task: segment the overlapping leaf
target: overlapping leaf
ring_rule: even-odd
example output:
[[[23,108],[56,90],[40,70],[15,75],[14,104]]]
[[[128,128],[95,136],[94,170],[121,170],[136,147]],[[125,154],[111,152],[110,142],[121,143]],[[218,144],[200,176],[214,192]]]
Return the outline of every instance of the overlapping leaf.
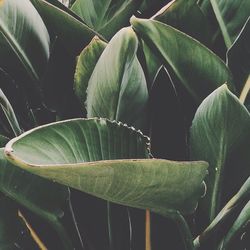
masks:
[[[127,1],[122,0],[116,1],[106,0],[102,1],[96,0],[76,0],[71,9],[83,19],[89,26],[103,35],[106,39],[110,39],[119,29],[127,25],[130,18],[136,11],[142,1],[143,0],[125,0]]]
[[[102,119],[75,119],[42,126],[27,132],[13,140],[6,147],[5,152],[9,160],[27,170],[44,177],[64,184],[112,202],[139,208],[148,208],[163,215],[167,216],[177,210],[184,214],[193,212],[197,205],[197,200],[204,192],[203,178],[206,174],[207,163],[201,162],[173,162],[165,160],[149,159],[137,159],[149,157],[148,139],[138,132],[121,124]],[[121,160],[103,160],[116,158]],[[137,160],[127,159],[136,157]]]
[[[230,72],[226,65],[214,54],[204,46],[195,40],[181,32],[169,26],[154,20],[137,19],[134,16],[131,20],[132,25],[135,30],[145,41],[152,50],[163,60],[165,64],[169,65],[197,103],[199,103],[210,93],[219,86],[226,82],[233,88],[232,77]]]
[[[87,102],[86,102],[88,117],[104,117],[113,120],[121,121],[137,127],[138,128],[142,128],[144,122],[145,110],[148,99],[148,94],[146,82],[143,70],[136,56],[138,45],[138,41],[134,31],[130,28],[124,28],[115,35],[105,49],[99,59],[89,81],[89,85],[87,91]]]
[[[215,217],[222,205],[226,201],[240,188],[243,182],[247,179],[250,174],[249,166],[250,162],[250,158],[247,146],[250,140],[250,116],[247,110],[231,92],[227,88],[224,84],[205,99],[198,109],[192,124],[190,141],[191,145],[191,155],[192,159],[201,160],[205,160],[209,162],[209,175],[206,182],[208,189],[206,197],[203,200],[202,209],[205,217],[211,221]]]

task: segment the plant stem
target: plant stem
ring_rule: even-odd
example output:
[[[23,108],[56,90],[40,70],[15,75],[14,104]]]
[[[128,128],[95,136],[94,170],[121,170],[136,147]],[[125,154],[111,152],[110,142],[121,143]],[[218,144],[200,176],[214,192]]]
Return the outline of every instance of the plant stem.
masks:
[[[248,94],[250,90],[250,76],[249,74],[246,82],[240,95],[239,99],[242,104],[244,104],[245,101]]]
[[[150,212],[147,208],[146,212],[145,223],[146,224],[145,227],[145,250],[151,250],[151,232],[150,225],[151,227],[150,223],[151,224]]]
[[[107,202],[107,212],[108,226],[109,242],[109,249],[111,250],[115,250],[114,247],[113,238],[112,225],[111,210],[111,206],[110,202]]]

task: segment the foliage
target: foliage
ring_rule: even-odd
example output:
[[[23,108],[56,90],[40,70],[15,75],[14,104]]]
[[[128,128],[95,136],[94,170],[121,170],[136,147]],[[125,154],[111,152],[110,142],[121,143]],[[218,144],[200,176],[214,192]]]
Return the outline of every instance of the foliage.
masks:
[[[0,0],[0,170],[0,249],[43,249],[134,250],[185,249],[246,249],[249,232],[250,208],[249,201],[250,157],[248,151],[250,140],[250,108],[249,23],[250,1],[198,0],[153,1],[112,1],[83,0],[69,1],[66,6],[55,0]]]

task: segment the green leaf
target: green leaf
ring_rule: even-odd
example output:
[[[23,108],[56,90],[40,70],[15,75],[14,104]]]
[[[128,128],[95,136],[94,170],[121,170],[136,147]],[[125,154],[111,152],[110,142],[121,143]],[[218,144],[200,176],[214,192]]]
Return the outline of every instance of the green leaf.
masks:
[[[165,64],[169,65],[196,102],[199,103],[216,88],[227,81],[233,90],[232,77],[230,72],[226,65],[214,54],[204,46],[195,40],[170,26],[164,24],[154,20],[138,19],[134,17],[130,21],[137,34],[142,37],[151,49],[162,59]]]
[[[19,0],[1,0],[0,5],[0,58],[1,56],[0,66],[9,73],[15,75],[19,72],[13,63],[13,61],[17,60],[23,68],[25,73],[29,76],[31,80],[37,83],[42,75],[45,69],[49,56],[49,51],[50,39],[46,28],[41,18],[29,0],[17,1]]]
[[[244,233],[244,231],[249,224],[250,218],[250,201],[248,201],[244,208],[242,210],[224,239],[223,239],[221,248],[219,249],[224,250],[230,249],[229,248],[229,247],[232,241],[238,236],[242,233]]]
[[[204,218],[211,222],[215,217],[221,207],[240,187],[250,174],[249,166],[250,162],[249,152],[246,146],[249,144],[250,136],[250,116],[248,111],[239,101],[239,99],[230,92],[225,85],[223,85],[206,98],[199,107],[194,118],[190,132],[191,158],[195,160],[205,160],[209,162],[209,175],[206,180],[207,186],[207,194],[201,204],[201,208],[204,214]]]
[[[47,180],[23,170],[15,166],[6,160],[3,149],[0,149],[0,188],[1,192],[7,196],[36,214],[44,219],[56,230],[64,245],[71,248],[72,244],[61,222],[62,217],[64,216],[64,212],[61,208],[65,206],[69,199],[69,193],[68,188],[57,184]]]
[[[117,1],[105,0],[101,1],[97,0],[76,0],[74,4],[72,5],[71,9],[77,14],[92,28],[97,31],[104,36],[108,40],[120,29],[128,24],[130,18],[136,11],[140,4],[141,4],[142,0],[125,0],[127,1],[121,0]]]
[[[86,101],[88,117],[102,117],[123,122],[137,127],[142,128],[144,124],[144,115],[148,98],[147,86],[143,70],[136,56],[138,45],[138,41],[134,31],[130,28],[124,28],[117,33],[112,39],[103,52],[98,61],[89,81],[89,85],[87,91],[87,101]]]
[[[232,72],[235,79],[236,87],[237,90],[239,94],[242,93],[245,83],[246,83],[250,73],[250,61],[249,63],[250,51],[249,45],[250,43],[250,18],[248,18],[248,19],[240,33],[238,37],[232,46],[228,51],[227,56],[227,63]]]
[[[79,56],[77,60],[77,62],[76,69],[74,77],[74,89],[75,93],[84,108],[85,104],[87,96],[87,89],[89,81],[90,78],[97,62],[103,51],[107,45],[106,43],[101,40],[97,37],[94,37],[87,47],[85,47]]]
[[[209,240],[213,239],[220,229],[221,227],[222,229],[224,224],[225,225],[231,217],[235,216],[235,213],[238,213],[239,209],[242,210],[250,198],[250,176],[240,189],[229,201],[219,213],[208,227],[196,238],[194,242],[196,247],[200,247],[204,245],[204,244],[211,245],[211,241]]]
[[[6,250],[25,249],[25,247],[37,247],[37,246],[32,245],[32,240],[29,234],[29,232],[27,228],[21,219],[18,215],[18,210],[15,203],[5,196],[1,194],[0,195],[0,249],[2,250]],[[29,243],[29,245],[26,244]]]
[[[198,40],[204,44],[209,44],[210,39],[210,31],[207,19],[206,18],[198,5],[196,0],[176,0],[172,1],[155,14],[152,18],[153,19],[169,25],[189,35]]]
[[[95,35],[97,35],[100,37],[97,33],[82,22],[77,19],[73,16],[59,8],[43,0],[31,0],[33,4],[36,8],[42,17],[45,23],[49,30],[53,31],[53,32],[63,44],[69,53],[75,56],[79,54],[82,49],[88,44]]]
[[[0,105],[3,110],[4,113],[13,131],[16,136],[20,135],[22,132],[22,131],[20,127],[13,109],[9,101],[5,95],[4,94],[2,90],[0,88]]]
[[[242,28],[249,16],[250,10],[250,2],[247,0],[242,0],[238,1],[232,0],[206,0],[202,1],[201,8],[206,12],[208,12],[212,5],[212,7],[218,23],[219,25],[220,31],[222,34],[227,48],[229,49],[234,42],[237,38]]]
[[[137,159],[149,157],[148,146],[148,139],[138,132],[121,124],[103,119],[75,119],[41,126],[25,133],[9,142],[4,150],[9,160],[23,168],[36,174],[106,200],[124,205],[151,210],[166,216],[170,216],[178,211],[185,214],[194,212],[199,198],[204,192],[204,184],[203,180],[206,174],[207,164],[203,162],[174,162],[165,160],[147,159]],[[115,158],[121,160],[103,160]],[[94,159],[96,162],[87,162]]]

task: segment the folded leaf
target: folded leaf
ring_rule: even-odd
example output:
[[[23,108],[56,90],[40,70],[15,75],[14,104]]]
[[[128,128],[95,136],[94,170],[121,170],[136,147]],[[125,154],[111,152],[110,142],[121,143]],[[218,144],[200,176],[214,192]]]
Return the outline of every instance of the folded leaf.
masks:
[[[10,161],[31,172],[109,201],[138,208],[149,209],[166,216],[171,215],[177,211],[186,214],[194,212],[199,198],[204,192],[204,184],[203,180],[206,174],[207,164],[203,162],[174,162],[165,160],[149,159],[125,159],[134,157],[141,158],[148,158],[148,140],[140,133],[121,124],[102,119],[75,119],[42,126],[27,132],[9,142],[4,151]],[[103,159],[113,159],[115,155],[118,160],[101,160]],[[93,159],[102,161],[87,162]]]
[[[239,102],[238,98],[231,93],[224,84],[206,98],[199,107],[194,118],[190,132],[191,156],[192,160],[205,160],[209,162],[209,175],[206,180],[207,186],[207,194],[201,204],[201,208],[207,220],[212,221],[220,209],[241,186],[246,180],[250,174],[249,163],[250,165],[250,158],[247,146],[250,140],[250,115],[246,108]]]
[[[95,67],[95,66],[107,44],[98,38],[98,37],[94,37],[87,47],[85,47],[79,56],[77,60],[76,71],[75,70],[74,81],[74,89],[75,93],[83,107],[85,106],[86,99],[87,95],[87,89],[89,81]]]
[[[124,28],[117,33],[112,39],[107,46],[100,57],[93,72],[89,81],[89,85],[87,91],[87,99],[86,104],[88,117],[102,117],[123,122],[141,129],[143,128],[146,105],[148,100],[148,93],[147,86],[143,70],[136,56],[138,45],[138,41],[134,31],[130,28]]]
[[[45,69],[48,60],[50,40],[47,30],[40,16],[29,0],[17,1],[19,0],[2,0],[0,4],[0,59],[1,57],[0,67],[4,69],[9,73],[17,77],[16,74],[20,75],[20,70],[17,65],[13,63],[17,61],[23,68],[22,74],[26,74],[35,84],[39,80]]]
[[[151,49],[162,59],[165,64],[169,65],[197,103],[199,103],[216,88],[226,82],[234,89],[231,74],[226,65],[217,56],[204,46],[195,40],[170,26],[164,24],[154,20],[138,19],[134,17],[130,21],[137,34],[142,37]]]

